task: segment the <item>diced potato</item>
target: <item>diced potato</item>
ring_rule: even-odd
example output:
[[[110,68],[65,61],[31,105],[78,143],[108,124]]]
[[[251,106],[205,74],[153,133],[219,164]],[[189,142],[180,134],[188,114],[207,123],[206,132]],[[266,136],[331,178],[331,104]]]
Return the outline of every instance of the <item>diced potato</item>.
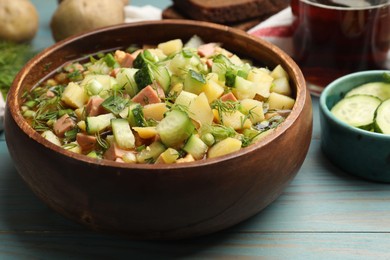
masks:
[[[78,143],[77,142],[74,142],[70,143],[66,146],[62,147],[69,151],[76,153],[81,154],[82,150]]]
[[[227,57],[231,57],[233,54],[229,51],[224,48],[223,48],[219,46],[218,45],[215,49],[215,53],[217,54],[221,54]]]
[[[175,163],[176,161],[179,157],[179,152],[176,150],[172,148],[168,148],[168,149],[164,151],[164,152],[160,154],[156,161],[156,163],[161,163],[168,164]]]
[[[177,163],[182,163],[191,162],[195,161],[195,160],[191,154],[187,154],[184,158],[177,159],[176,162]]]
[[[250,128],[252,125],[251,121],[242,113],[239,111],[233,111],[235,112],[230,112],[222,113],[222,118],[219,118],[218,112],[216,112],[217,114],[216,116],[218,121],[224,125],[228,127],[231,127],[236,130],[240,130],[248,128]]]
[[[113,145],[115,141],[114,136],[112,135],[107,135],[106,140],[110,145]]]
[[[213,80],[209,80],[206,85],[204,89],[204,92],[208,99],[209,103],[211,103],[216,99],[217,99],[222,96],[222,95],[224,92],[224,87],[220,85],[215,81]]]
[[[255,97],[256,93],[256,88],[254,87],[254,83],[241,77],[237,76],[235,80],[234,88],[232,90],[233,94],[240,100],[245,99],[252,99]]]
[[[73,108],[80,108],[84,106],[87,102],[88,100],[88,96],[84,91],[84,89],[80,87],[77,83],[71,82],[70,82],[65,89],[62,95],[61,99],[64,103]]]
[[[253,84],[256,92],[254,99],[263,101],[269,98],[270,92],[270,88],[272,84],[262,83],[257,82]]]
[[[270,89],[272,85],[274,78],[270,76],[270,72],[264,69],[252,69],[248,74],[248,80],[253,82],[254,84],[256,94],[257,94],[264,98],[268,98],[270,93]]]
[[[149,104],[144,106],[143,108],[143,112],[145,119],[152,119],[157,121],[161,121],[164,117],[164,115],[168,110],[168,109],[165,103],[152,103],[154,104]]]
[[[58,146],[61,146],[61,142],[60,140],[52,131],[48,130],[46,131],[45,131],[40,135],[43,137],[47,140],[54,144]]]
[[[189,107],[192,102],[197,98],[197,95],[193,93],[186,91],[182,90],[180,93],[177,97],[175,101],[175,105],[180,105],[182,106]]]
[[[77,123],[78,128],[83,131],[86,132],[86,124],[84,120],[80,121]]]
[[[84,110],[85,112],[85,108],[84,107],[80,107],[82,108],[79,108],[74,111],[76,115],[78,118],[79,119],[81,120],[84,119],[85,115]]]
[[[285,77],[281,77],[274,80],[271,88],[271,92],[275,92],[283,95],[290,96],[291,96],[292,93],[290,85],[288,79]]]
[[[137,159],[135,153],[131,151],[127,152],[122,155],[122,160],[126,163],[137,163]]]
[[[198,96],[190,103],[189,108],[189,117],[194,120],[201,123],[201,125],[211,125],[212,122],[214,117],[211,107],[210,107],[208,99],[206,95],[203,92]]]
[[[183,83],[181,82],[179,82],[175,84],[171,87],[169,94],[172,95],[174,95],[176,93],[180,93],[183,89]]]
[[[272,92],[268,100],[269,105],[269,109],[292,109],[292,107],[294,106],[295,100],[292,98],[281,94],[275,93],[277,92]]]
[[[94,81],[98,82],[102,85],[102,89],[98,92],[100,93],[91,93],[91,95],[95,95],[99,94],[102,98],[105,98],[109,96],[109,92],[117,83],[116,79],[110,76],[111,75],[92,74],[88,74],[83,80],[80,84],[80,85],[84,90],[87,94],[88,92],[89,84]]]
[[[157,132],[156,127],[132,127],[133,130],[138,133],[139,136],[144,139],[147,139],[155,137],[157,134]]]
[[[231,62],[235,65],[238,65],[239,66],[243,64],[243,62],[238,56],[234,54],[235,55],[233,55],[229,58]]]
[[[275,79],[269,74],[271,73],[267,70],[259,68],[254,68],[250,70],[247,77],[247,80],[254,82],[260,82],[264,81],[267,82],[271,82]]]
[[[240,140],[233,138],[229,137],[217,143],[208,150],[208,154],[207,157],[209,158],[213,158],[225,155],[231,153],[235,152],[241,149],[242,142]]]
[[[281,65],[277,65],[272,71],[270,75],[275,79],[279,78],[284,77],[288,78],[288,75],[286,71],[285,71]]]
[[[162,43],[158,44],[158,49],[162,50],[162,51],[165,55],[169,55],[180,51],[183,47],[183,43],[181,39],[174,39],[176,40],[172,40]]]
[[[158,48],[151,48],[153,49],[148,49],[152,55],[156,56],[158,60],[162,60],[166,58],[167,56],[163,51],[162,49]]]
[[[244,114],[249,115],[249,118],[253,124],[263,121],[264,119],[263,103],[259,101],[251,99],[245,99],[240,102],[243,110]]]

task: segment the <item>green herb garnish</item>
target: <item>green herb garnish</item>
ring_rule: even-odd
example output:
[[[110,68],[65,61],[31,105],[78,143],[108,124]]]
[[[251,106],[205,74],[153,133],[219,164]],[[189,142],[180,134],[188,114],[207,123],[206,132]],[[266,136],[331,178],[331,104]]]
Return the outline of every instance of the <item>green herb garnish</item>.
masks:
[[[104,100],[104,101],[101,105],[107,110],[117,115],[128,106],[128,105],[130,101],[127,99],[117,96],[113,95],[115,96],[111,96]]]
[[[13,81],[15,76],[24,65],[34,54],[30,45],[24,44],[18,44],[0,41],[0,90],[4,98],[5,98]]]

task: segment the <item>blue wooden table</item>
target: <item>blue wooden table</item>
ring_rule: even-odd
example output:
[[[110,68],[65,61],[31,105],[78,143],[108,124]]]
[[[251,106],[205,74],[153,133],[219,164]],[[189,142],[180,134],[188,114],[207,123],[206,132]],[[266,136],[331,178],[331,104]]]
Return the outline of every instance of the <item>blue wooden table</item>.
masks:
[[[212,235],[184,241],[162,242],[129,241],[120,237],[96,233],[67,220],[50,209],[37,198],[22,181],[18,175],[9,156],[3,134],[0,136],[0,259],[119,259],[132,258],[137,259],[186,258],[190,259],[209,258],[224,258],[301,259],[390,259],[390,185],[370,182],[350,176],[332,165],[323,155],[320,148],[320,140],[321,136],[318,115],[318,99],[313,96],[314,127],[311,145],[307,158],[297,176],[284,192],[274,203],[252,218],[232,228]],[[33,0],[39,9],[41,17],[40,30],[33,44],[38,48],[46,47],[53,43],[49,30],[48,22],[57,2],[53,0]],[[161,8],[169,4],[168,1],[133,1],[134,6],[150,3]]]

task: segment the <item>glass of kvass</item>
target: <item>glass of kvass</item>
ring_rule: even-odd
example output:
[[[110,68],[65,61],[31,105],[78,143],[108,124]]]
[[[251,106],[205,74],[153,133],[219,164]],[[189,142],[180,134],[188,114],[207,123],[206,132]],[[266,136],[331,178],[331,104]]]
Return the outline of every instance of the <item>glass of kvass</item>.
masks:
[[[293,57],[301,68],[312,94],[319,96],[325,86],[337,78],[352,72],[377,69],[387,69],[388,53],[390,45],[390,0],[291,0],[291,6],[294,17],[293,26],[294,30],[293,41],[294,50]]]

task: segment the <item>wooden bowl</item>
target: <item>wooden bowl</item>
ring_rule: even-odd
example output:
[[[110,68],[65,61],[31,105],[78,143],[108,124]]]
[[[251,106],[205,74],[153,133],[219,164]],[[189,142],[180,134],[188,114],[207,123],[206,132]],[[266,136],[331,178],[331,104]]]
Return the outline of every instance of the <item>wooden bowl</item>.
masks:
[[[73,37],[60,42],[46,49],[30,61],[18,74],[8,95],[5,122],[6,141],[18,172],[31,189],[46,203],[56,211],[95,230],[121,233],[136,239],[177,239],[203,235],[224,229],[240,222],[256,214],[276,199],[296,174],[305,159],[311,139],[312,123],[311,101],[301,71],[290,57],[274,45],[249,35],[242,31],[219,25],[202,22],[174,20],[126,24],[105,28]],[[133,43],[157,43],[176,38],[186,40],[196,34],[208,42],[220,42],[228,49],[272,68],[280,63],[288,73],[297,100],[290,115],[274,132],[258,143],[226,156],[191,163],[168,165],[130,165],[104,160],[98,160],[67,151],[47,141],[31,128],[21,114],[20,110],[22,94],[65,63],[100,51],[127,46]]]

